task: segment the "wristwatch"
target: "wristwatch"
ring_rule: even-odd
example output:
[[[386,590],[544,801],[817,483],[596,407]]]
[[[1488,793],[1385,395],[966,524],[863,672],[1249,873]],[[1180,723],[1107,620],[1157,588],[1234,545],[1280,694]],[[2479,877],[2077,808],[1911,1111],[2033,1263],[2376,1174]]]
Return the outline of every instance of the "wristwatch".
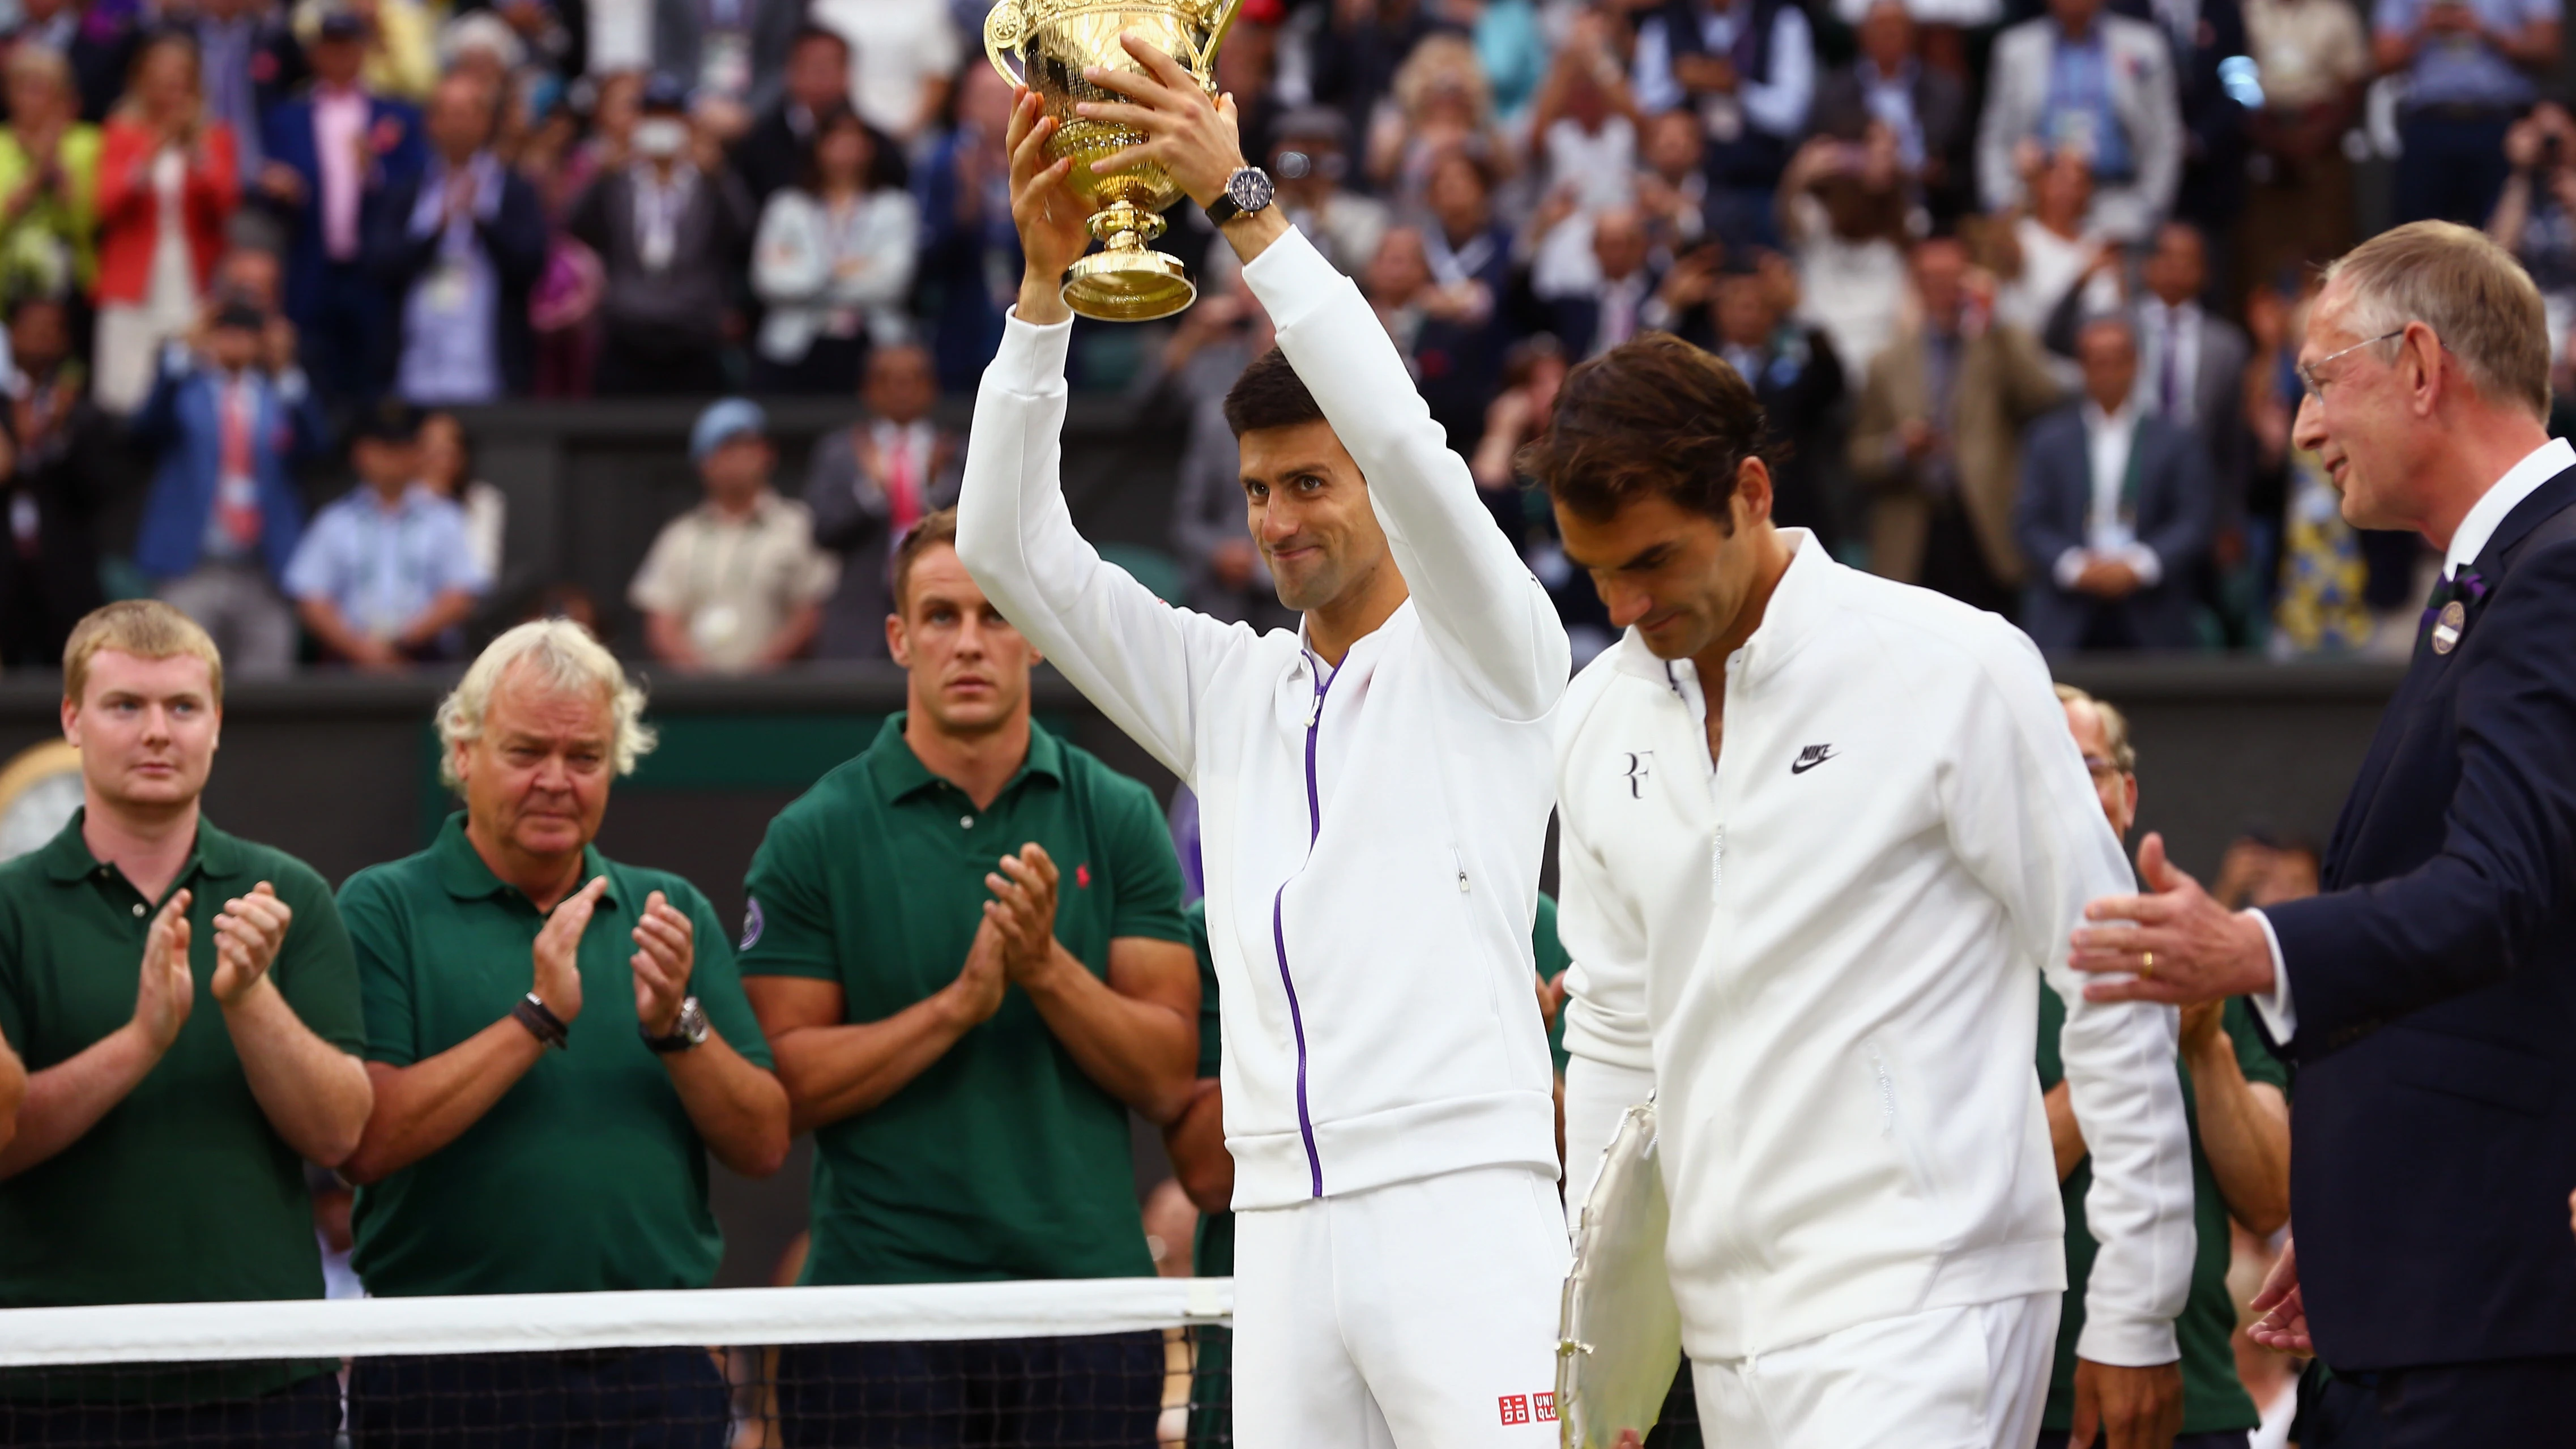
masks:
[[[670,1035],[658,1037],[650,1035],[639,1022],[638,1029],[648,1047],[657,1054],[670,1054],[688,1051],[703,1044],[710,1034],[710,1023],[697,997],[691,996],[684,1000]]]
[[[1228,179],[1222,193],[1206,207],[1206,214],[1212,224],[1220,227],[1241,216],[1261,211],[1272,205],[1276,188],[1270,175],[1259,167],[1245,166],[1234,171]]]

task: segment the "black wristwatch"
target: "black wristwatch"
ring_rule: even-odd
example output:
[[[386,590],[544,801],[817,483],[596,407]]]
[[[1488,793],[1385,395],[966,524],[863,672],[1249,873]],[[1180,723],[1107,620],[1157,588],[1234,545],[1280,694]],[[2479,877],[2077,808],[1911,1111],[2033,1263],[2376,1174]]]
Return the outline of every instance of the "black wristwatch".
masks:
[[[710,1024],[697,997],[691,996],[684,1000],[671,1034],[659,1037],[651,1036],[639,1022],[638,1029],[648,1047],[657,1054],[670,1054],[688,1051],[703,1044],[710,1034]]]
[[[1270,175],[1259,167],[1245,166],[1234,171],[1228,179],[1223,192],[1205,208],[1211,224],[1221,227],[1240,216],[1258,212],[1270,206],[1275,198],[1275,185]]]

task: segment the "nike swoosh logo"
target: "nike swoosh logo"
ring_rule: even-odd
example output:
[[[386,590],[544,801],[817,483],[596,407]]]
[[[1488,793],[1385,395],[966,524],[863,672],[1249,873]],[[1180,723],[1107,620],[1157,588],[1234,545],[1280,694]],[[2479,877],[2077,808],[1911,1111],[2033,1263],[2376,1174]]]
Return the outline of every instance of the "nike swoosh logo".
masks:
[[[1802,757],[1792,763],[1791,770],[1793,775],[1801,774],[1837,756],[1829,753],[1810,757]]]

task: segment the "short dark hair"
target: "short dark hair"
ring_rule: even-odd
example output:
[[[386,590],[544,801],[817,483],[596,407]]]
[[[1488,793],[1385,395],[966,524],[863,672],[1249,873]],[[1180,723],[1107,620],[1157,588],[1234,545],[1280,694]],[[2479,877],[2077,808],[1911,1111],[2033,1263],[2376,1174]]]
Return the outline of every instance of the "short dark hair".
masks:
[[[1521,451],[1519,469],[1547,489],[1553,501],[1586,519],[1607,520],[1638,497],[1658,496],[1732,527],[1731,503],[1743,462],[1764,456],[1765,416],[1748,383],[1729,364],[1668,333],[1648,332],[1572,369],[1560,389],[1548,432]]]
[[[1251,431],[1293,427],[1324,420],[1324,413],[1281,349],[1275,346],[1243,370],[1224,400],[1225,419],[1237,439]]]
[[[910,574],[919,557],[931,547],[943,544],[954,549],[957,537],[957,512],[953,506],[932,512],[919,519],[898,542],[891,562],[890,579],[892,596],[897,614],[908,616],[908,590]]]
[[[791,36],[790,52],[814,42],[827,42],[840,48],[845,55],[851,54],[853,48],[849,38],[841,32],[828,26],[810,20],[798,25]]]

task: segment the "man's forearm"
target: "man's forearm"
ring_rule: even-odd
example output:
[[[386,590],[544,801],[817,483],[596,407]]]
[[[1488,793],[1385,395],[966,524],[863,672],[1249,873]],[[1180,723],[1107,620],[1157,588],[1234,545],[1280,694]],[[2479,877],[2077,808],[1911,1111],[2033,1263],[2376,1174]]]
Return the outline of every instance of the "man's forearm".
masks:
[[[1264,253],[1291,228],[1283,206],[1273,205],[1230,221],[1219,230],[1233,248],[1241,262],[1249,263]]]
[[[1187,1105],[1194,1080],[1196,1038],[1194,1021],[1170,1007],[1121,995],[1057,942],[1047,967],[1021,983],[1052,1032],[1088,1077],[1156,1125],[1172,1122]]]
[[[707,1041],[694,1049],[665,1055],[663,1061],[699,1136],[718,1160],[744,1177],[768,1177],[782,1165],[789,1145],[789,1107],[787,1094],[776,1077],[749,1061],[719,1036],[711,1033]]]
[[[141,1029],[130,1022],[72,1058],[29,1076],[14,1138],[0,1153],[0,1180],[5,1180],[58,1154],[80,1138],[132,1090],[159,1061],[164,1049],[149,1043]]]
[[[26,1095],[27,1079],[22,1061],[4,1039],[0,1041],[0,1149],[4,1149],[14,1135],[18,1114]]]
[[[1176,1178],[1192,1203],[1204,1214],[1230,1210],[1235,1165],[1225,1142],[1222,1091],[1216,1078],[1198,1078],[1188,1104],[1177,1118],[1164,1128],[1163,1141]]]
[[[2231,1215],[2259,1236],[2269,1236],[2288,1222],[2290,1131],[2285,1102],[2277,1090],[2252,1083],[2244,1076],[2229,1039],[2222,1031],[2212,1046],[2188,1056],[2202,1150]]]
[[[2043,1103],[2050,1133],[2054,1168],[2057,1180],[2062,1184],[2083,1160],[2088,1151],[2071,1103],[2071,1093],[2063,1080],[2044,1094]]]
[[[361,1185],[375,1182],[442,1149],[471,1127],[536,1064],[548,1047],[515,1018],[505,1017],[455,1047],[405,1068],[372,1061],[365,1067],[374,1089],[374,1103],[357,1148],[342,1166],[342,1175]]]
[[[796,1028],[771,1034],[770,1047],[788,1101],[790,1132],[802,1133],[880,1106],[936,1062],[972,1027],[942,991],[888,1018],[873,1022]]]
[[[221,1010],[253,1094],[273,1127],[287,1143],[308,1160],[336,1169],[356,1149],[371,1112],[375,1092],[361,1060],[320,1039],[301,1021],[270,979],[262,976],[239,1000]]]

